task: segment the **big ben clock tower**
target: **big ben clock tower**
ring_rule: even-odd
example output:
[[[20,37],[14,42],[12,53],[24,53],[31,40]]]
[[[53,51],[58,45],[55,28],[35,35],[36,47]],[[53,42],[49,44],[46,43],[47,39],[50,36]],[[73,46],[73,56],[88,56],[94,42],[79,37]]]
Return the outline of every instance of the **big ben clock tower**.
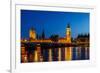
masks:
[[[70,24],[68,24],[66,30],[66,35],[67,43],[71,43],[71,31]]]

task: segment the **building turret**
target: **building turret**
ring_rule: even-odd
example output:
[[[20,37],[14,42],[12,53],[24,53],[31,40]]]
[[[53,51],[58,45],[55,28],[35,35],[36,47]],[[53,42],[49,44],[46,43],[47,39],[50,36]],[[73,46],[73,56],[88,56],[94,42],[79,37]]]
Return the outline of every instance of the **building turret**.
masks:
[[[45,39],[45,33],[43,29],[42,33],[41,37],[42,35],[42,39]]]
[[[31,40],[35,40],[36,38],[36,33],[34,29],[35,28],[31,28],[29,32],[29,37]]]

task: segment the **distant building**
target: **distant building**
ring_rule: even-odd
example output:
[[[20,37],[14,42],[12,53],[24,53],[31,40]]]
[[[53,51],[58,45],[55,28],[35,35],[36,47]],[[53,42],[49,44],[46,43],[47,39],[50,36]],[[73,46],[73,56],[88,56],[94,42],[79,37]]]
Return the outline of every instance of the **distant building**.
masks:
[[[89,46],[89,34],[83,34],[85,35],[80,34],[82,35],[78,35],[76,39],[76,43],[78,44],[82,44],[87,43],[86,46]]]

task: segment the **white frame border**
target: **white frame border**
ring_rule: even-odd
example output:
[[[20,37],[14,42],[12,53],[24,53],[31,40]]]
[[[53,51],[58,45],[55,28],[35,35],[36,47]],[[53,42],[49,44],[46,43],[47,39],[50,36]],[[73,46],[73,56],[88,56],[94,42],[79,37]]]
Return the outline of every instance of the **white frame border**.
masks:
[[[48,66],[48,68],[46,67],[48,64],[48,63],[43,63],[45,64],[41,63],[36,63],[33,65],[37,65],[37,67],[38,68],[34,68],[32,66],[31,66],[28,64],[26,65],[33,68],[29,69],[25,68],[21,69],[22,66],[23,68],[23,66],[25,67],[24,65],[20,66],[22,65],[19,66],[17,67],[17,63],[15,63],[16,61],[15,59],[18,57],[14,56],[19,53],[14,51],[17,51],[14,49],[16,49],[15,45],[16,47],[16,43],[15,39],[17,38],[15,34],[16,32],[16,25],[12,25],[15,23],[16,24],[17,20],[16,22],[17,17],[16,19],[16,13],[17,9],[16,11],[16,6],[23,6],[24,4],[15,4],[15,7],[13,8],[12,9],[11,13],[12,11],[11,18],[11,38],[12,36],[11,41],[11,72],[14,73],[21,71],[23,72],[24,70],[28,71],[30,71],[28,70],[33,71],[33,70],[34,69],[34,71],[37,71],[38,69],[39,68],[40,70],[44,70],[48,69],[46,70],[50,69],[49,70],[53,69],[51,70],[56,69],[60,69],[73,68],[78,67],[79,69],[80,65],[82,67],[86,66],[84,67],[90,66],[94,66],[96,62],[95,56],[96,58],[95,53],[96,50],[94,49],[91,50],[93,51],[89,51],[93,53],[91,54],[90,55],[90,60],[88,61],[73,61],[75,62],[71,61],[67,61],[67,67],[66,65],[66,61],[64,62],[56,62],[58,63],[53,62],[49,62],[49,68]],[[91,6],[87,6],[73,5],[75,6],[71,5],[65,5],[67,6],[59,5],[55,6],[51,5],[34,5],[26,4],[24,5],[26,6],[31,6],[35,7],[33,6],[40,7],[44,7],[51,8],[51,11],[53,7],[54,8],[58,7],[59,10],[59,8],[64,9],[62,8],[66,9],[64,8],[80,9],[84,10],[84,9],[88,10],[89,8],[91,16],[90,18],[91,18],[90,22],[91,20],[90,25],[90,34],[92,34],[92,37],[90,37],[90,41],[91,43],[90,48],[96,48],[95,45],[95,40],[94,42],[95,38],[95,25],[94,27],[95,21],[95,13],[94,15],[95,11],[95,8]],[[21,29],[17,29],[18,31]],[[40,67],[38,67],[38,66],[42,66]],[[19,69],[18,67],[19,67],[20,67]]]

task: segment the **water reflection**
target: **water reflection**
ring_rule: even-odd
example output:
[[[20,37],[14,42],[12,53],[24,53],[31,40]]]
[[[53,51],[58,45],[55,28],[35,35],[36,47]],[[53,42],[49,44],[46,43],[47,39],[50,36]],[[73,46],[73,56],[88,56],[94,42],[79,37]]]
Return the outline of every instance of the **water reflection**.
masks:
[[[88,60],[89,58],[89,47],[69,47],[55,48],[43,48],[37,47],[39,48],[35,48],[33,51],[33,48],[29,48],[27,49],[31,49],[27,51],[27,56],[25,56],[25,61],[28,62],[41,62],[56,61],[63,61],[78,60]]]

